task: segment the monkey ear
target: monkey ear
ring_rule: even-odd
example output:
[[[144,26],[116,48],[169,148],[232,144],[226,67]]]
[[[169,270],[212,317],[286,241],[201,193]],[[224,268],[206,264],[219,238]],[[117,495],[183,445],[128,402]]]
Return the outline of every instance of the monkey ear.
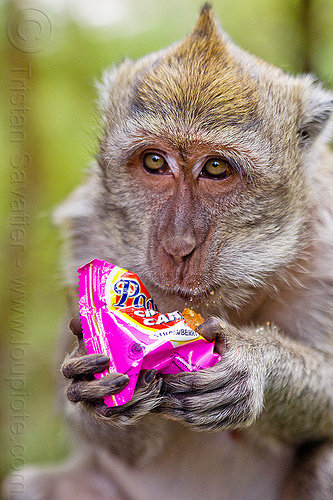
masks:
[[[302,95],[304,106],[303,111],[298,130],[299,143],[301,147],[309,147],[317,137],[321,135],[324,142],[328,142],[331,137],[333,102],[333,94],[330,92],[324,89],[320,83],[316,83],[311,79],[311,85]]]

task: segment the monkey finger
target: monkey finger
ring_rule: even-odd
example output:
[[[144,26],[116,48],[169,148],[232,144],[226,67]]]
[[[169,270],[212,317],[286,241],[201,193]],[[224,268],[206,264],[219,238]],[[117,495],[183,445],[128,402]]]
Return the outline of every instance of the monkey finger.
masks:
[[[97,354],[92,354],[90,355],[83,355],[79,357],[71,358],[66,359],[63,364],[61,368],[63,375],[67,378],[72,378],[76,376],[91,374],[102,372],[108,367],[110,360],[108,356]]]
[[[190,394],[209,393],[216,390],[222,391],[224,388],[237,383],[241,383],[248,378],[248,371],[245,366],[237,367],[233,366],[232,362],[226,358],[213,367],[198,371],[199,372],[185,372],[174,375],[163,375],[163,394],[172,394],[185,393]]]
[[[222,355],[225,350],[225,335],[228,325],[227,321],[214,317],[210,317],[203,323],[196,328],[196,331],[203,337],[210,342],[215,341],[215,348],[218,353]]]
[[[81,337],[82,339],[83,335],[81,321],[80,314],[78,313],[74,315],[70,322],[69,328],[70,328],[73,334],[80,338]]]
[[[129,381],[129,377],[126,375],[116,373],[112,373],[98,380],[88,381],[74,381],[67,389],[67,396],[69,400],[75,403],[82,401],[89,401],[98,400],[106,396],[116,394],[126,387]]]
[[[157,371],[156,369],[152,369],[150,370],[143,370],[141,371],[136,385],[136,389],[138,389],[142,387],[144,387],[150,384],[154,381],[156,377]]]
[[[180,372],[182,373],[171,375],[164,375],[162,379],[162,390],[163,394],[167,394],[175,392],[179,393],[180,392],[189,392],[191,385],[191,375],[193,376],[192,372],[186,373],[188,372]]]
[[[87,351],[85,342],[84,341],[83,337],[78,337],[78,346],[75,354],[77,355],[75,356],[80,356],[87,355]]]
[[[217,410],[223,408],[238,408],[244,401],[244,406],[249,398],[249,393],[245,384],[243,387],[236,383],[227,387],[222,392],[219,388],[206,392],[202,392],[165,394],[163,401],[161,406],[165,408],[180,409],[190,413],[208,415],[214,410]]]
[[[116,414],[123,422],[127,421],[131,421],[132,424],[141,418],[146,413],[156,410],[161,402],[161,391],[162,379],[154,377],[155,378],[138,389],[137,387],[131,400],[124,405],[114,408],[104,408],[103,415],[107,417],[115,417]]]

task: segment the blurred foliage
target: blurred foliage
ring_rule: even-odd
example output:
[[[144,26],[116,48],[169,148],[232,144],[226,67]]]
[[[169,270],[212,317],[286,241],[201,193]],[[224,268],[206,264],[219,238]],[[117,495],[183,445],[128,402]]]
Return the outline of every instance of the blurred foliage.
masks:
[[[85,170],[95,152],[97,129],[94,80],[99,78],[102,71],[126,57],[135,58],[168,45],[188,33],[195,23],[201,1],[125,0],[121,2],[111,1],[64,0],[33,3],[14,0],[2,2],[0,12],[0,45],[1,73],[6,77],[0,81],[0,108],[3,114],[0,123],[0,145],[3,159],[0,174],[0,218],[2,262],[0,287],[2,320],[1,353],[2,426],[1,435],[1,475],[7,473],[13,461],[12,441],[22,444],[22,457],[26,463],[46,463],[58,461],[67,454],[67,438],[57,406],[55,381],[59,368],[54,360],[57,347],[56,330],[61,321],[66,299],[62,284],[60,265],[61,243],[57,230],[52,226],[52,210],[83,179]],[[333,0],[217,0],[212,3],[223,27],[237,43],[245,49],[291,73],[310,71],[333,87]],[[44,50],[32,54],[19,50],[9,42],[6,26],[17,13],[32,6],[47,15],[52,27],[52,37]],[[24,337],[26,342],[21,378],[26,386],[22,394],[26,415],[22,433],[14,437],[12,424],[19,412],[11,406],[16,393],[11,386],[10,374],[13,370],[13,340],[18,339],[12,328],[17,313],[11,309],[18,292],[13,291],[13,281],[22,275]],[[11,203],[15,196],[11,179],[11,158],[28,151],[31,159],[22,187],[30,222],[25,228],[25,251],[13,247],[10,232]],[[25,138],[23,143],[12,143],[9,122],[13,106],[10,100],[13,69],[31,64],[31,76],[28,82],[25,122]],[[96,19],[94,11],[108,9],[106,19]]]

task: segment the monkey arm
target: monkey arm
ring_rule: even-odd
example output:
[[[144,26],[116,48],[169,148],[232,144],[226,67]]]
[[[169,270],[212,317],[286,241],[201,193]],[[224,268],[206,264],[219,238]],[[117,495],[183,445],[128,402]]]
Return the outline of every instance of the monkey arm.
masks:
[[[205,430],[224,429],[243,429],[255,423],[264,432],[275,435],[281,439],[297,444],[305,441],[324,439],[332,436],[333,426],[333,368],[332,357],[311,347],[291,340],[279,332],[278,328],[270,325],[261,328],[247,327],[243,329],[236,328],[212,317],[199,327],[201,335],[210,337],[216,335],[216,348],[222,355],[222,359],[215,367],[195,373],[188,373],[169,377],[163,382],[167,400],[163,405],[163,411],[171,417],[199,429]]]
[[[315,347],[291,340],[276,329],[272,328],[272,341],[268,343],[266,356],[268,369],[266,376],[266,386],[264,394],[265,400],[265,409],[258,422],[261,429],[274,434],[289,442],[302,442],[331,439],[333,434],[333,357],[331,353],[320,350]]]

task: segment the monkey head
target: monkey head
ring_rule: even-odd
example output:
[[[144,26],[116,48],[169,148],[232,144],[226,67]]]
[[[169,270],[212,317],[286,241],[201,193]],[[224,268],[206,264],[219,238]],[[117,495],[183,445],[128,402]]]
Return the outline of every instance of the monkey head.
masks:
[[[218,292],[227,306],[239,307],[255,289],[269,283],[271,277],[282,272],[308,244],[307,228],[315,202],[316,169],[327,138],[327,125],[332,107],[332,96],[309,76],[293,77],[236,47],[215,21],[210,7],[205,5],[194,30],[182,41],[136,62],[126,61],[105,75],[100,88],[104,125],[104,131],[100,144],[97,174],[100,180],[104,203],[100,216],[108,242],[117,236],[122,256],[121,264],[140,274],[141,279],[172,295],[198,300]]]

